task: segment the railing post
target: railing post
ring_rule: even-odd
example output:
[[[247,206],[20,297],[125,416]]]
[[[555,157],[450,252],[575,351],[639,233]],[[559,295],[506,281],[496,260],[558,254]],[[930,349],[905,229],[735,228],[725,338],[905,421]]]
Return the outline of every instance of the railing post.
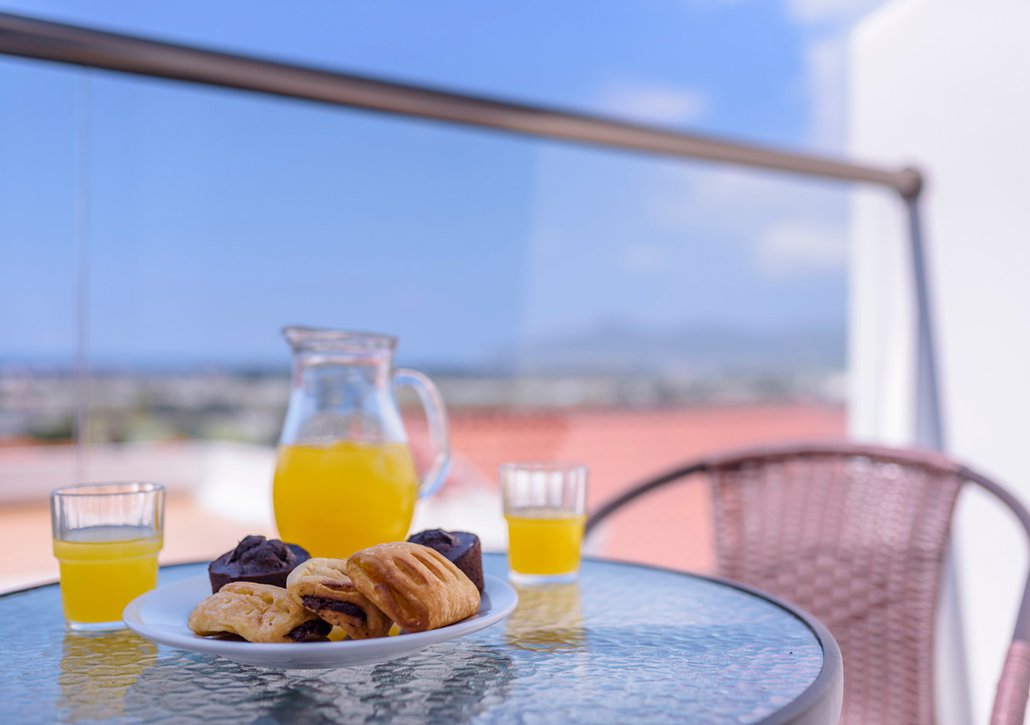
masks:
[[[926,263],[924,236],[919,204],[921,184],[912,193],[903,195],[907,210],[912,274],[916,307],[915,431],[915,442],[922,446],[943,451],[945,444],[941,413],[940,390],[935,339]]]
[[[924,233],[920,211],[920,199],[923,186],[921,174],[910,190],[901,192],[907,211],[915,313],[916,340],[914,440],[918,445],[938,450],[944,450],[945,440],[942,419],[940,381],[937,360],[936,340],[930,295]],[[937,718],[944,725],[959,725],[971,722],[972,712],[966,650],[956,562],[953,541],[948,547],[942,580],[937,627],[937,655],[935,659],[935,683]]]

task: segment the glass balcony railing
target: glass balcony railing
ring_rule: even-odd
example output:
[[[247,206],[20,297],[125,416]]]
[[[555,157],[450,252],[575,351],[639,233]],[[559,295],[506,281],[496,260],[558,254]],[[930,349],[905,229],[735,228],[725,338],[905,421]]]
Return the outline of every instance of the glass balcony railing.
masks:
[[[307,103],[280,97],[13,59],[0,60],[0,93],[20,102],[2,116],[0,146],[11,162],[0,168],[0,222],[5,251],[0,352],[0,496],[14,516],[43,517],[45,491],[72,480],[150,476],[169,482],[184,527],[180,545],[170,515],[167,553],[174,558],[207,556],[224,547],[226,524],[242,533],[271,530],[269,491],[274,451],[288,392],[288,355],[277,331],[291,323],[377,330],[400,337],[399,363],[425,369],[440,383],[452,413],[455,466],[445,493],[424,504],[417,523],[457,526],[473,519],[488,546],[504,544],[494,488],[498,463],[509,458],[575,458],[593,467],[592,501],[694,454],[739,443],[844,435],[847,291],[845,226],[849,201],[845,187],[625,152],[655,144],[669,154],[703,156],[704,139],[486,101],[443,99],[457,121],[488,110],[503,128],[546,121],[544,135],[606,139],[620,150]],[[809,172],[902,185],[907,175],[713,142],[710,158],[749,158],[760,166],[799,164]],[[703,513],[668,563],[703,568],[712,555]],[[205,541],[198,522],[219,521],[218,543]],[[419,103],[420,89],[400,89],[394,104]],[[611,544],[635,556],[629,536],[615,532]],[[703,505],[686,499],[656,506],[654,511]],[[422,441],[417,416],[409,420],[417,455]],[[628,515],[625,532],[640,530]]]

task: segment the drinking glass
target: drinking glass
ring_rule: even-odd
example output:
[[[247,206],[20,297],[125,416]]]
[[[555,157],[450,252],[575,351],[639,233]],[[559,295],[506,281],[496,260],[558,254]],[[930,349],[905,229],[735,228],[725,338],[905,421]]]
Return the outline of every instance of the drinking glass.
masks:
[[[122,611],[131,600],[157,585],[157,555],[163,545],[164,489],[160,484],[144,482],[77,484],[51,491],[50,499],[54,553],[59,562],[62,605],[67,627],[74,631],[101,631],[122,628]]]
[[[587,469],[584,465],[572,463],[504,463],[499,467],[504,514],[508,524],[510,578],[520,584],[536,584],[575,580],[578,571],[585,516]]]

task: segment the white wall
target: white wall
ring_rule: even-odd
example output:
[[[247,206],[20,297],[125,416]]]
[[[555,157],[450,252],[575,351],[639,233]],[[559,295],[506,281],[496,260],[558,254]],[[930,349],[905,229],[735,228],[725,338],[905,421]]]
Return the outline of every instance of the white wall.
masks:
[[[946,437],[952,454],[1001,481],[1030,502],[1030,5],[1025,0],[893,0],[856,26],[851,38],[850,149],[853,157],[895,163],[915,162],[929,172],[925,216],[932,289],[936,310]],[[912,317],[904,222],[896,201],[877,191],[856,194],[852,227],[853,256],[851,326],[851,427],[856,438],[906,443],[911,435]],[[960,580],[975,722],[986,722],[1027,563],[1026,543],[1004,511],[984,496],[966,492],[960,500],[957,533]]]

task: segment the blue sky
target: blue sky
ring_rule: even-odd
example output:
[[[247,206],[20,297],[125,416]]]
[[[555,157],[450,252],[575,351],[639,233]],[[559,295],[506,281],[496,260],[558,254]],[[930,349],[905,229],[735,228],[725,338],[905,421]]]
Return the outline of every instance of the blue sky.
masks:
[[[400,335],[402,362],[475,366],[537,339],[586,333],[617,323],[670,332],[704,324],[744,329],[843,328],[846,308],[846,188],[306,104],[11,59],[0,60],[0,216],[0,360],[70,360],[75,348],[76,202],[86,211],[89,352],[98,363],[275,363],[285,360],[277,329],[292,322],[384,331]],[[431,3],[397,2],[15,2],[0,0],[0,9],[448,88],[805,149],[840,153],[844,140],[843,26],[869,2],[759,1]]]

